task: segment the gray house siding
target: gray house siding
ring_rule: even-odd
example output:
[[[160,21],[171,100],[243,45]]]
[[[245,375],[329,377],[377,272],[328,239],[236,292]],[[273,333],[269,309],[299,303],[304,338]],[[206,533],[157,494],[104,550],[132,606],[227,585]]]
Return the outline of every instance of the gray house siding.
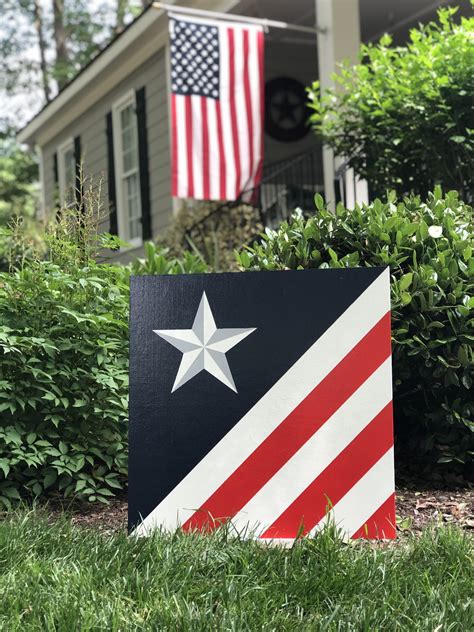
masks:
[[[106,114],[112,109],[113,103],[128,92],[146,86],[146,106],[152,233],[157,236],[168,225],[172,214],[172,202],[170,188],[169,133],[167,87],[165,53],[164,47],[150,58],[140,69],[124,79],[116,88],[99,101],[94,104],[81,116],[43,147],[44,189],[46,208],[53,209],[55,204],[54,155],[60,145],[72,137],[80,134],[84,175],[93,177],[95,184],[102,180],[102,193],[105,215],[100,227],[105,231],[109,229],[109,222],[106,210],[108,205],[106,121]]]

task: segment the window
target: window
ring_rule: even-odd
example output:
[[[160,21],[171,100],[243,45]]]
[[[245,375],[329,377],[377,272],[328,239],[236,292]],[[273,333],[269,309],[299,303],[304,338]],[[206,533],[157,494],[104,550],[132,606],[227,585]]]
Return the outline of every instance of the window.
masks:
[[[73,138],[71,138],[58,148],[58,176],[59,194],[60,202],[63,204],[70,204],[74,203],[75,193],[76,163]]]
[[[140,181],[138,143],[137,123],[135,93],[131,92],[113,106],[113,123],[116,182],[118,232],[121,238],[132,246],[139,246],[142,242],[142,224],[141,220],[142,214],[140,190]]]

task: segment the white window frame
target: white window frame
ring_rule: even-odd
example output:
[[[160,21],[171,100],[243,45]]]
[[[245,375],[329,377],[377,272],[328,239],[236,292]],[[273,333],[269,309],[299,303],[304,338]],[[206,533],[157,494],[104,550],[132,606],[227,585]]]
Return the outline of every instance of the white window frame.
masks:
[[[67,190],[66,181],[66,169],[65,156],[68,151],[72,150],[74,156],[74,139],[71,137],[57,147],[58,169],[58,175],[59,197],[61,204],[65,204],[67,200],[66,199]],[[74,170],[73,181],[72,185],[75,191],[75,167]]]
[[[121,120],[121,112],[131,105],[136,112],[136,96],[135,91],[131,90],[125,94],[113,104],[112,109],[113,136],[114,148],[115,184],[116,193],[117,219],[119,237],[129,244],[129,248],[122,248],[121,250],[143,246],[143,239],[141,235],[132,239],[129,236],[129,219],[126,207],[126,201],[124,193],[124,178],[131,175],[133,172],[124,173],[122,156],[123,152]],[[137,149],[137,162],[136,171],[138,178],[138,200],[140,213],[140,217],[143,217],[140,183],[140,171],[138,147],[138,125],[135,115],[134,119],[136,128]]]

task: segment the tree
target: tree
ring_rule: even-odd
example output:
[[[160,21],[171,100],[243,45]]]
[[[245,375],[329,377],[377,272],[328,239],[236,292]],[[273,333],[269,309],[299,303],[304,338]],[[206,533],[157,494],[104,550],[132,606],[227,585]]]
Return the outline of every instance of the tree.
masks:
[[[101,3],[92,5],[86,0],[2,0],[2,27],[0,31],[0,48],[2,79],[0,88],[3,93],[2,99],[6,104],[0,116],[0,224],[6,224],[13,215],[33,216],[37,203],[37,163],[34,155],[23,152],[14,139],[16,130],[24,124],[31,113],[50,101],[57,91],[63,89],[81,68],[89,62],[114,34],[118,33],[141,8],[140,0],[105,0]]]
[[[19,97],[20,108],[15,104],[12,113],[2,113],[1,128],[6,129],[19,128],[32,113],[46,103],[73,78],[82,67],[86,65],[111,38],[122,30],[128,22],[142,10],[142,0],[106,0],[92,5],[88,0],[2,0],[2,27],[0,31],[0,65],[3,79],[0,87],[5,99]]]
[[[412,191],[425,195],[436,184],[441,184],[445,190],[456,189],[469,200],[473,194],[471,179],[474,165],[474,125],[472,113],[474,98],[474,50],[472,40],[474,18],[463,18],[458,25],[453,20],[456,10],[447,8],[438,12],[439,21],[411,31],[409,44],[404,47],[393,47],[390,36],[385,35],[377,45],[361,46],[360,63],[354,67],[344,66],[335,78],[339,86],[321,96],[318,82],[314,83],[310,92],[311,121],[316,132],[339,155],[345,156],[358,175],[367,179],[374,195],[383,195],[388,187],[402,194]]]
[[[12,216],[19,215],[30,217],[34,215],[36,203],[35,188],[35,182],[38,177],[38,165],[33,156],[29,153],[24,152],[12,138],[10,132],[5,132],[0,135],[0,225],[6,225]]]

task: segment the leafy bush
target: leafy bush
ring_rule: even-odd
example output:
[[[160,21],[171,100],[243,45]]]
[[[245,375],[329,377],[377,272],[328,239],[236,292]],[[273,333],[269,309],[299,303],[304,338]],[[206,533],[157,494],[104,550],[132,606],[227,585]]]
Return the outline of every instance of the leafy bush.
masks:
[[[13,499],[55,492],[67,497],[75,496],[91,501],[104,501],[122,487],[127,470],[128,342],[129,275],[205,271],[205,265],[196,255],[188,253],[179,261],[151,244],[146,245],[147,258],[130,266],[96,264],[91,256],[95,241],[87,231],[88,217],[73,212],[72,217],[64,213],[52,234],[46,236],[50,260],[27,260],[17,269],[0,275],[0,504],[9,507]],[[98,236],[102,244],[111,238]]]
[[[181,258],[170,254],[170,249],[159,246],[151,242],[147,242],[144,248],[146,257],[137,259],[129,265],[130,272],[134,275],[180,274],[203,273],[208,271],[208,266],[198,254],[183,250]]]
[[[75,493],[90,500],[100,500],[113,495],[113,490],[121,487],[118,476],[126,474],[127,389],[128,288],[126,275],[120,267],[89,265],[65,272],[57,264],[39,261],[13,273],[0,275],[0,351],[2,355],[0,369],[0,463],[5,479],[0,481],[0,501],[8,505],[9,499],[18,498],[22,491],[38,495],[49,489],[57,489],[67,497]]]
[[[474,306],[473,289],[474,262],[473,209],[459,200],[456,191],[443,196],[438,188],[424,203],[417,196],[398,201],[392,193],[386,202],[375,200],[371,205],[349,211],[338,205],[335,215],[326,210],[321,196],[316,196],[317,214],[307,219],[299,212],[287,223],[283,223],[277,231],[268,230],[260,242],[237,254],[242,269],[266,270],[389,265],[391,271],[394,389],[394,396],[398,449],[411,457],[419,457],[429,462],[466,464],[472,460],[473,403],[472,399],[473,319],[468,315]]]
[[[437,184],[459,191],[465,199],[472,199],[472,175],[474,164],[474,135],[472,109],[474,98],[474,41],[474,18],[464,18],[456,25],[452,19],[455,9],[439,10],[439,23],[432,23],[411,31],[409,44],[405,47],[393,47],[389,36],[385,35],[378,44],[362,45],[360,54],[361,64],[351,67],[345,65],[335,77],[338,87],[321,97],[318,81],[314,83],[310,92],[311,121],[317,134],[340,155],[348,157],[350,165],[361,176],[367,179],[375,195],[385,195],[386,188],[395,189],[400,195],[411,191],[424,195]]]
[[[236,270],[235,258],[233,254],[234,249],[253,240],[263,229],[259,210],[249,204],[241,203],[237,205],[230,203],[199,201],[192,201],[192,203],[183,202],[179,210],[168,229],[160,239],[159,243],[168,247],[173,255],[181,257],[186,250],[190,248],[215,271],[221,271]]]

